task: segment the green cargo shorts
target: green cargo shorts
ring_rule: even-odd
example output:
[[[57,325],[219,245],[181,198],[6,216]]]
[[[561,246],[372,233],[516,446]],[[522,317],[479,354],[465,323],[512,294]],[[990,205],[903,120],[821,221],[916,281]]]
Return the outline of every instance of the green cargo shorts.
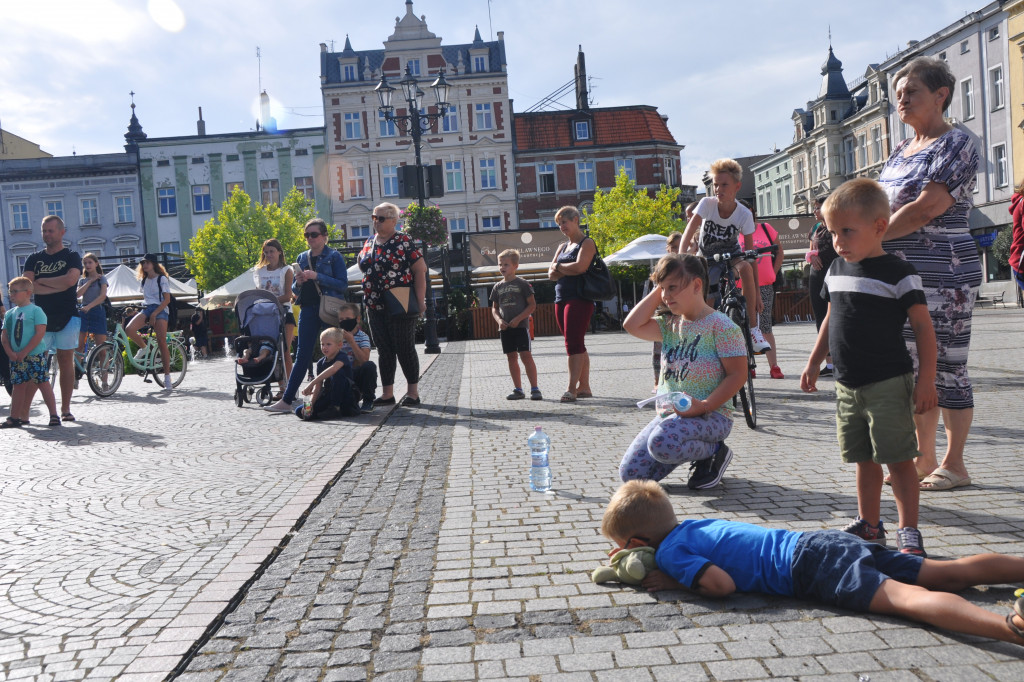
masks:
[[[843,461],[849,463],[873,461],[879,464],[887,464],[905,461],[919,456],[915,429],[913,400],[914,378],[912,373],[906,374],[853,389],[836,383],[837,406],[836,411],[837,437]]]

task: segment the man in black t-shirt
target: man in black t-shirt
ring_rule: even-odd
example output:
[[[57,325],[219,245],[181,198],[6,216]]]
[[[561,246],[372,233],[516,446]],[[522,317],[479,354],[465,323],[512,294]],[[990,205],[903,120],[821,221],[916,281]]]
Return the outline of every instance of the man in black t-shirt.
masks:
[[[54,214],[44,217],[41,225],[42,239],[46,248],[30,255],[25,264],[23,275],[34,283],[34,301],[47,315],[47,329],[44,340],[49,350],[55,350],[60,374],[61,400],[61,416],[64,421],[74,421],[74,417],[70,411],[70,402],[74,387],[74,351],[78,348],[80,321],[77,310],[77,286],[82,270],[82,260],[78,253],[64,246],[65,227],[62,219]]]

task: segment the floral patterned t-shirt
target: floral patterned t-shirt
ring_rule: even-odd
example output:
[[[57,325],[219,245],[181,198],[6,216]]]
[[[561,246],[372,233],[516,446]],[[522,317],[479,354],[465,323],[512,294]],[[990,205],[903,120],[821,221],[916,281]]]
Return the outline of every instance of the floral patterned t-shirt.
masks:
[[[720,358],[746,356],[746,347],[740,329],[724,314],[716,310],[700,320],[691,322],[674,315],[664,315],[656,318],[662,331],[662,371],[658,389],[659,393],[681,391],[696,399],[704,400],[716,389],[726,375]],[[724,405],[717,411],[730,418],[731,410]]]
[[[378,244],[374,237],[369,238],[358,256],[358,264],[364,274],[362,282],[365,304],[368,308],[381,310],[385,307],[381,299],[385,291],[395,287],[413,286],[412,264],[424,257],[421,252],[415,247],[412,239],[404,233],[397,232],[383,244]]]

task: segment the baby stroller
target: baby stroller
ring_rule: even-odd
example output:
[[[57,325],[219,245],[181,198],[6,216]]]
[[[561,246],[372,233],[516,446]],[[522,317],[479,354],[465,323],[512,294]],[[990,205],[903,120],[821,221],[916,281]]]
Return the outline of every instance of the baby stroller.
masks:
[[[272,382],[282,381],[284,377],[284,353],[289,351],[284,346],[284,322],[286,313],[283,306],[271,292],[253,288],[238,295],[234,307],[243,335],[236,338],[233,345],[236,358],[241,358],[246,349],[251,349],[251,361],[243,365],[235,364],[236,389],[235,394],[235,405],[241,408],[244,402],[252,402],[254,394],[257,403],[262,407],[272,403]],[[256,362],[261,345],[274,348],[268,358],[261,362]]]

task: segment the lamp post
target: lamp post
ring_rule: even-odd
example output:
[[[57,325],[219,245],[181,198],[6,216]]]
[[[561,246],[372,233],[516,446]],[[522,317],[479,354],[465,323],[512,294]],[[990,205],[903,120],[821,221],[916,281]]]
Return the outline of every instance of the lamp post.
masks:
[[[426,202],[423,164],[421,159],[423,127],[429,128],[445,116],[450,106],[448,101],[449,85],[445,77],[444,69],[440,70],[436,79],[430,86],[435,95],[436,113],[421,113],[424,93],[419,87],[418,81],[407,64],[405,76],[399,83],[401,87],[401,96],[407,106],[408,115],[396,115],[392,100],[396,89],[387,82],[386,76],[382,73],[380,82],[375,89],[380,103],[379,110],[387,121],[395,123],[403,134],[411,135],[415,156],[417,204],[422,208]],[[428,265],[427,272],[427,306],[424,334],[425,338],[424,353],[433,354],[441,352],[437,336],[435,307]],[[443,282],[446,306],[447,302],[447,269],[444,265]],[[442,259],[446,261],[447,243],[443,246]]]

